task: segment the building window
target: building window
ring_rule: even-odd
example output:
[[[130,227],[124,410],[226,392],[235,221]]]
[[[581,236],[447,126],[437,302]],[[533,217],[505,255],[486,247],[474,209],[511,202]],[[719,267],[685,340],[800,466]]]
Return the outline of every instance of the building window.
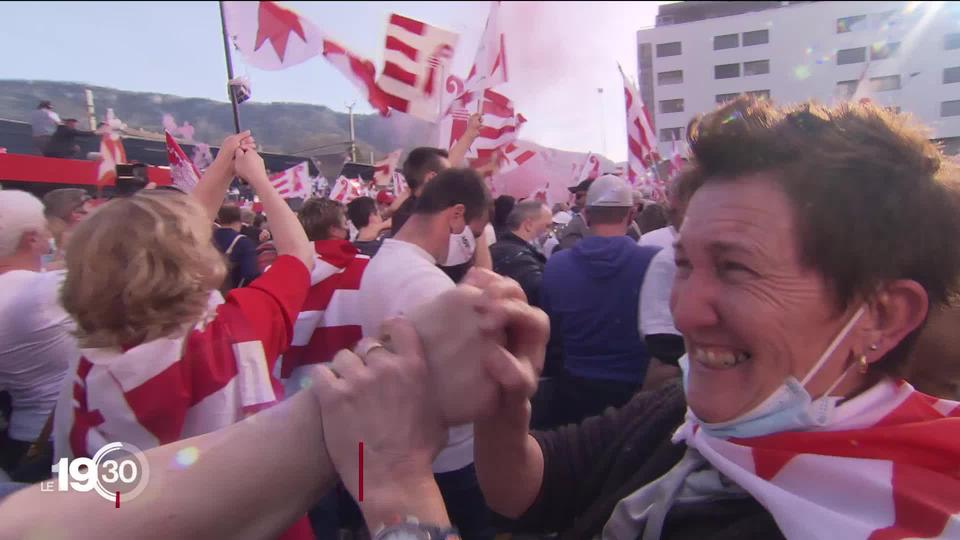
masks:
[[[841,81],[836,84],[836,96],[843,99],[848,99],[852,98],[856,91],[859,80],[850,80],[846,81]]]
[[[715,79],[720,79],[735,78],[740,76],[740,63],[732,63],[734,64],[715,65]]]
[[[684,112],[684,99],[669,99],[659,101],[659,112],[662,114],[669,113]]]
[[[744,76],[767,74],[770,72],[769,60],[760,60],[756,61],[746,62],[743,65],[743,72]]]
[[[945,68],[943,72],[943,84],[947,84],[956,83],[960,82],[960,66],[955,67]]]
[[[662,57],[676,56],[682,54],[682,42],[670,42],[668,43],[656,44],[656,57]]]
[[[725,94],[720,94],[716,95],[715,99],[717,104],[722,104],[726,102],[731,101],[737,98],[741,93],[727,93]]]
[[[760,100],[770,100],[770,90],[757,90],[755,91],[749,91],[745,93],[749,96],[756,98]]]
[[[900,44],[899,42],[894,42],[890,43],[876,44],[870,47],[870,60],[880,60],[889,58],[895,55],[899,48]]]
[[[735,48],[739,46],[739,34],[726,34],[728,35],[715,36],[713,48],[716,50]]]
[[[883,91],[899,90],[901,87],[901,80],[899,75],[892,75],[894,76],[875,77],[870,79],[871,89],[878,92]]]
[[[941,117],[954,116],[960,116],[960,100],[953,100],[951,101],[946,101],[941,103]]]
[[[841,33],[854,32],[865,28],[867,17],[866,15],[859,15],[847,17],[837,19],[836,26],[836,33]]]
[[[668,85],[683,84],[683,70],[676,70],[674,71],[659,72],[657,75],[657,85]]]
[[[744,32],[742,35],[742,42],[743,46],[750,46],[754,45],[765,44],[769,42],[769,31],[765,29],[756,31]]]
[[[945,49],[948,50],[960,49],[960,33],[952,33],[945,36]]]
[[[679,141],[681,137],[681,127],[676,127],[674,128],[662,128],[660,131],[660,141],[663,142]],[[956,102],[960,104],[960,101]]]
[[[859,63],[865,62],[866,58],[866,47],[858,47],[860,48],[845,49],[837,51],[837,65],[841,65]]]
[[[870,19],[872,20],[871,27],[874,29],[883,29],[884,24],[885,24],[896,14],[895,10],[883,12],[870,15]]]

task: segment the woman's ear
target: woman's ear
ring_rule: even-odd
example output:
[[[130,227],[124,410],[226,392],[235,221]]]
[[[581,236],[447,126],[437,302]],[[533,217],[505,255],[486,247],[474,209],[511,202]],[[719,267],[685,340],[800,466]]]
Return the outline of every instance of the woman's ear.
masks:
[[[896,280],[886,285],[869,304],[870,326],[864,329],[866,341],[864,353],[870,362],[876,361],[884,356],[912,332],[921,326],[926,318],[929,306],[928,296],[924,288],[914,280]]]

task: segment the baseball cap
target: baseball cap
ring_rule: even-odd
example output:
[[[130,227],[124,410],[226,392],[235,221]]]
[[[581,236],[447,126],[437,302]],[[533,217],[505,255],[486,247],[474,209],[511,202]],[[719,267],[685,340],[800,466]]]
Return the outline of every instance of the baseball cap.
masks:
[[[567,188],[571,193],[575,193],[589,190],[590,187],[596,179],[588,179],[582,181],[575,186]]]
[[[85,190],[77,188],[63,188],[53,190],[44,195],[42,199],[45,207],[44,211],[47,217],[57,217],[64,220],[69,219],[70,214],[91,198]]]
[[[587,194],[586,207],[631,207],[634,205],[633,200],[633,194],[631,189],[623,179],[617,176],[608,174],[600,177],[591,185]]]
[[[572,215],[566,211],[561,211],[554,214],[552,218],[552,222],[559,225],[565,225],[569,224],[572,219]]]
[[[395,199],[395,197],[385,190],[380,190],[377,195],[376,200],[377,203],[385,205],[389,205],[393,203]]]

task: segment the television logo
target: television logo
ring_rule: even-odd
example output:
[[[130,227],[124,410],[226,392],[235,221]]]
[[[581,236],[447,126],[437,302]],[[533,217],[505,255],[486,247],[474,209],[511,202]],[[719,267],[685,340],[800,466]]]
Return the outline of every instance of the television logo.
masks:
[[[140,449],[130,443],[120,442],[112,442],[104,446],[91,458],[62,458],[51,467],[55,479],[41,483],[41,491],[71,491],[86,492],[95,491],[106,500],[115,503],[115,507],[119,508],[121,497],[125,501],[129,501],[140,495],[145,489],[149,479],[149,466]]]

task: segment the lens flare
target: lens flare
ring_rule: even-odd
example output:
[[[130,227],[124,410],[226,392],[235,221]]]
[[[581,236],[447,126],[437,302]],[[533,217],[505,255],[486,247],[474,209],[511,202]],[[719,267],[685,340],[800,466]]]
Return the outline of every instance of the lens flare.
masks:
[[[811,71],[809,67],[805,65],[800,65],[793,68],[793,73],[794,77],[798,80],[805,80],[811,76]]]
[[[176,466],[181,469],[184,469],[190,466],[196,462],[200,453],[198,448],[190,446],[182,449],[177,452],[174,459]]]

